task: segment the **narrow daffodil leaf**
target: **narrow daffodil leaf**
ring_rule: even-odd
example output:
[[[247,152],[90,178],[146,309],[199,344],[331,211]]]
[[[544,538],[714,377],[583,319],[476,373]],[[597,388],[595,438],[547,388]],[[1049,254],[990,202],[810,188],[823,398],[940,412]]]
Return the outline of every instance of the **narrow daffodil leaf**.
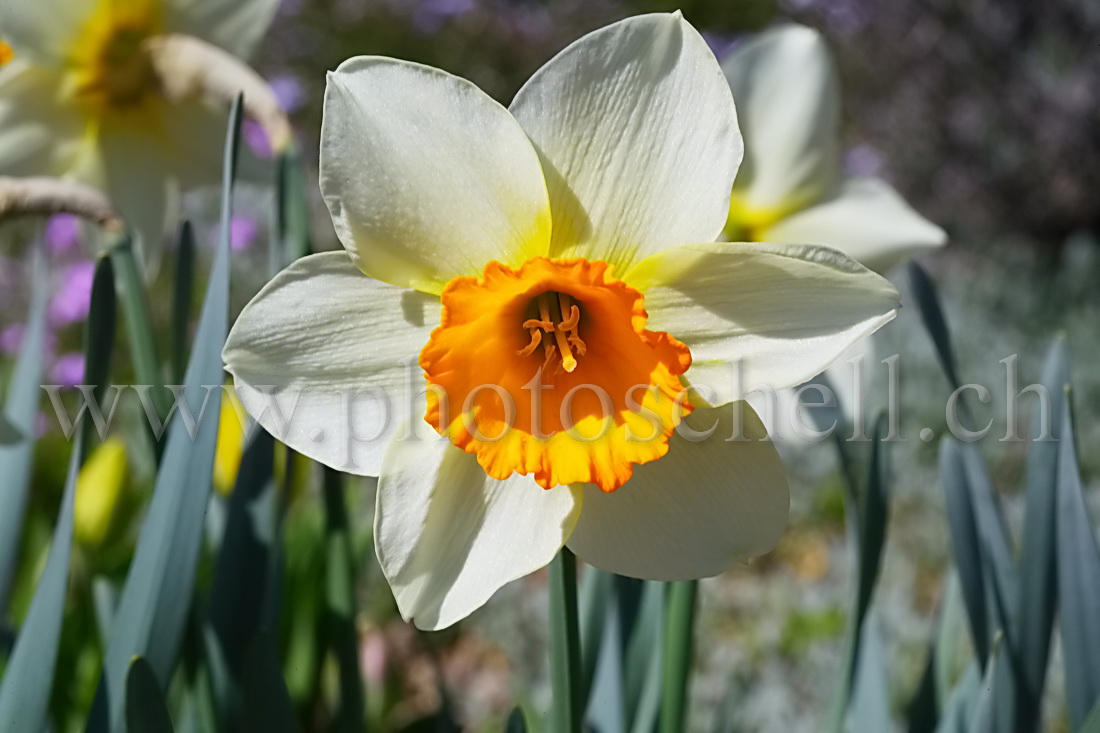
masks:
[[[213,263],[194,345],[186,375],[183,395],[198,421],[193,439],[182,419],[172,420],[154,487],[154,492],[120,599],[105,655],[103,671],[87,730],[120,733],[124,726],[125,680],[133,656],[144,656],[159,679],[171,679],[191,602],[211,484],[223,375],[221,356],[228,325],[229,269],[229,232],[235,164],[239,137],[240,100],[231,113],[226,149],[222,201],[221,237]]]
[[[1058,454],[1059,442],[1053,438],[1061,425],[1065,406],[1065,386],[1069,381],[1069,358],[1064,339],[1059,336],[1049,352],[1040,382],[1050,400],[1049,412],[1041,408],[1036,413],[1029,448],[1026,476],[1026,502],[1021,550],[1019,556],[1020,586],[1018,601],[1018,656],[1021,675],[1016,704],[1017,730],[1026,731],[1038,729],[1057,599],[1056,526]]]
[[[681,581],[668,584],[667,608],[663,649],[664,663],[661,704],[660,733],[677,733],[686,729],[689,687],[694,657],[694,624],[698,590],[698,581]]]
[[[10,445],[19,442],[24,437],[20,430],[13,425],[3,413],[0,413],[0,445]]]
[[[1091,711],[1078,731],[1078,733],[1100,733],[1100,701],[1096,702]]]
[[[100,257],[96,265],[84,337],[85,349],[85,383],[94,386],[93,395],[96,401],[101,404],[109,381],[110,361],[114,349],[116,320],[116,298],[113,265],[109,257]],[[90,448],[94,421],[85,419],[83,425],[85,435],[83,445],[85,450]]]
[[[157,354],[154,334],[150,318],[150,310],[145,291],[145,281],[142,275],[133,246],[132,236],[128,233],[119,234],[110,244],[108,250],[113,261],[117,280],[116,287],[121,300],[126,325],[132,363],[138,384],[150,386],[150,398],[160,421],[167,416],[169,408],[169,394],[164,388],[164,382]],[[150,435],[158,457],[162,455],[164,446],[153,434],[150,426]]]
[[[998,636],[994,641],[991,651],[990,661],[987,666],[971,724],[969,728],[970,733],[996,733],[1000,730],[1006,730],[998,727],[1000,717],[997,711],[998,699],[1000,698],[999,685],[1005,677],[997,672],[1007,661],[1005,657],[1005,649],[1002,643],[1003,637]]]
[[[300,156],[295,146],[291,145],[279,155],[277,173],[277,205],[276,210],[277,220],[275,244],[280,251],[272,256],[272,267],[277,271],[288,263],[305,256],[311,251],[309,227],[309,207],[306,193],[307,185]]]
[[[329,646],[337,661],[340,681],[340,696],[337,717],[340,730],[345,733],[355,733],[362,730],[366,706],[364,686],[361,678],[358,651],[358,636],[355,624],[356,608],[355,585],[356,573],[350,526],[347,514],[344,482],[341,473],[325,468],[323,488],[325,504],[325,607]]]
[[[550,663],[552,696],[551,729],[563,733],[582,733],[585,704],[583,699],[580,636],[577,601],[576,558],[569,549],[563,547],[550,566],[550,642],[551,652]]]
[[[273,473],[274,461],[274,440],[266,431],[256,430],[243,453],[234,489],[228,500],[228,510],[208,602],[208,620],[212,633],[212,640],[219,645],[219,658],[226,663],[225,674],[216,676],[214,692],[224,719],[235,720],[241,712],[235,704],[241,699],[246,657],[250,643],[264,627],[270,628],[276,623],[278,576],[278,500]]]
[[[78,432],[72,449],[64,495],[46,566],[40,578],[24,623],[19,632],[0,687],[0,733],[21,733],[46,730],[47,714],[60,642],[73,540],[73,512],[77,476],[82,452],[83,434]]]
[[[583,687],[588,698],[595,680],[598,662],[603,656],[604,637],[609,614],[612,610],[614,579],[613,575],[599,570],[593,567],[586,567],[581,576],[578,597],[582,663]]]
[[[148,662],[141,657],[134,657],[127,676],[127,703],[126,710],[127,732],[132,733],[173,733],[173,728],[162,688]]]
[[[979,667],[975,659],[966,669],[962,678],[944,707],[944,713],[935,733],[970,733],[972,721],[975,715],[983,687],[983,678]]]
[[[185,222],[181,225],[176,254],[176,262],[173,287],[171,360],[173,384],[182,382],[185,374],[190,338],[189,332],[193,297],[196,250],[194,232],[190,222]]]
[[[890,711],[889,676],[880,633],[873,606],[865,611],[859,647],[859,656],[857,660],[847,715],[848,723],[847,730],[856,733],[867,731],[888,731],[894,728]]]
[[[1068,404],[1062,415],[1062,430],[1060,435],[1057,489],[1057,578],[1062,642],[1064,653],[1067,700],[1071,730],[1080,730],[1091,711],[1100,700],[1100,628],[1100,554],[1088,508],[1085,502],[1077,458],[1071,408]]]
[[[665,626],[666,604],[666,591],[664,583],[647,581],[642,584],[641,597],[637,620],[628,642],[625,675],[626,701],[629,730],[633,733],[652,733],[657,725],[661,701],[661,688],[664,665],[663,660],[662,640]],[[618,592],[622,597],[622,587],[617,587]]]
[[[296,733],[298,729],[295,711],[281,671],[275,640],[267,630],[261,630],[256,633],[247,651],[244,668],[243,719],[239,730],[269,733]]]
[[[945,494],[946,506],[952,545],[952,554],[957,571],[970,625],[971,637],[981,666],[983,670],[988,659],[991,634],[989,627],[989,612],[987,608],[985,570],[983,566],[981,544],[970,491],[967,486],[965,469],[960,448],[953,439],[945,439],[940,445],[939,460],[940,478]]]
[[[884,440],[887,434],[887,418],[881,413],[876,417],[867,478],[855,506],[849,501],[846,510],[849,515],[849,534],[857,539],[854,544],[856,575],[855,601],[846,632],[847,646],[845,669],[839,681],[838,691],[833,706],[830,729],[839,733],[843,726],[862,655],[860,648],[863,637],[863,625],[879,575],[888,519],[890,472],[889,455]]]
[[[915,262],[910,262],[908,266],[911,289],[921,319],[933,342],[941,365],[952,387],[956,389],[961,385],[958,375],[948,325],[944,315],[935,283],[924,269]]]
[[[39,248],[34,246],[31,250],[31,300],[22,343],[8,389],[4,409],[6,420],[24,439],[10,445],[0,445],[0,473],[5,485],[0,494],[0,621],[7,617],[12,588],[18,564],[23,521],[26,510],[34,448],[34,436],[41,392],[40,388],[45,346],[46,310],[49,294],[47,265]]]
[[[510,713],[505,723],[504,733],[528,733],[529,728],[527,722],[524,712],[520,707],[514,707]]]

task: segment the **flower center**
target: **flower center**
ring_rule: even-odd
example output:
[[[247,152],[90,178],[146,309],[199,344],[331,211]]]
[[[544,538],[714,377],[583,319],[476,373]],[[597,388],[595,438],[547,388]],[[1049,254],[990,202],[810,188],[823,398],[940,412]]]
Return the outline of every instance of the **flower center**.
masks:
[[[0,67],[2,67],[11,61],[14,55],[12,48],[4,41],[0,40]]]
[[[155,34],[159,24],[154,5],[148,0],[120,4],[106,0],[102,0],[71,48],[69,56],[74,79],[76,97],[89,106],[119,108],[132,107],[142,102],[148,93],[156,92],[157,82],[153,66],[145,47],[146,40]]]
[[[583,356],[587,350],[587,346],[579,336],[580,308],[567,293],[546,292],[532,300],[529,309],[534,311],[533,316],[524,320],[522,327],[530,332],[530,342],[524,347],[516,351],[517,356],[530,356],[542,343],[545,359],[542,368],[546,374],[555,376],[563,370],[571,374],[576,368],[578,363],[574,355]],[[544,333],[553,335],[546,337],[544,342]]]
[[[581,259],[553,259],[539,257],[515,269],[491,261],[481,277],[456,277],[443,290],[441,323],[421,352],[420,362],[429,386],[425,419],[454,444],[475,455],[487,474],[501,480],[515,473],[530,474],[543,487],[587,481],[611,492],[631,477],[634,465],[657,459],[667,452],[667,439],[684,414],[690,411],[679,377],[691,365],[689,349],[667,333],[646,330],[642,294],[611,276],[608,263]]]

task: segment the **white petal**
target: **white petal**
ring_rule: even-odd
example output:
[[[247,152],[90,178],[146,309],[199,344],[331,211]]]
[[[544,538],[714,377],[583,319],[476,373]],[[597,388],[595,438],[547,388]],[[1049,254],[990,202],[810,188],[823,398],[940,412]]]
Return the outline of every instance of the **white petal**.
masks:
[[[425,381],[416,359],[434,327],[439,326],[439,299],[372,280],[359,272],[344,252],[332,252],[302,258],[280,273],[246,306],[230,332],[222,358],[233,375],[245,407],[275,437],[314,460],[349,473],[378,476],[388,437],[416,408]],[[265,400],[260,387],[275,385],[281,412],[263,411]]]
[[[553,210],[552,256],[581,256],[609,261],[621,272],[646,255],[688,242],[715,241],[726,221],[731,187],[743,150],[730,91],[710,50],[694,28],[675,13],[633,17],[584,36],[542,67],[519,92],[510,108],[540,152]]]
[[[328,77],[322,127],[320,185],[340,239],[364,273],[393,284],[436,293],[454,276],[478,276],[491,259],[514,265],[547,252],[550,233],[549,204],[537,156],[518,124],[509,113],[470,82],[426,66],[375,57],[358,57],[346,61]]]
[[[626,282],[644,292],[650,330],[666,331],[690,348],[693,363],[686,375],[693,385],[705,385],[716,392],[703,397],[715,405],[741,399],[747,391],[764,386],[777,390],[801,383],[825,369],[853,343],[881,327],[895,316],[899,296],[892,284],[836,250],[821,247],[738,243],[712,243],[686,246],[650,257],[626,275]]]
[[[79,151],[86,122],[75,108],[58,104],[54,91],[61,82],[60,74],[51,70],[34,67],[25,60],[16,58],[0,70],[0,175],[13,176],[47,175],[60,176],[69,171]]]
[[[600,569],[633,577],[668,581],[709,577],[725,571],[736,559],[763,554],[773,548],[787,521],[789,502],[788,484],[781,462],[758,417],[746,403],[695,411],[685,420],[688,427],[698,433],[714,432],[696,442],[679,432],[671,438],[668,454],[656,461],[636,467],[634,476],[616,492],[606,493],[591,485],[585,485],[583,511],[567,545],[582,559]],[[727,440],[738,434],[734,408],[741,408],[741,440]]]
[[[912,209],[890,186],[878,179],[854,179],[846,181],[838,195],[831,199],[777,222],[762,234],[767,241],[826,245],[840,250],[872,269],[883,271],[918,253],[945,245],[946,233]]]
[[[59,67],[63,65],[69,51],[70,44],[77,39],[88,18],[100,3],[83,0],[6,0],[0,4],[0,37],[12,46],[17,56],[25,55],[41,65]]]
[[[179,202],[178,182],[172,173],[171,154],[159,129],[149,125],[147,117],[131,118],[120,115],[105,117],[100,127],[98,141],[101,187],[137,237],[141,256],[147,276],[155,274],[160,263],[167,231],[175,223]]]
[[[580,508],[580,494],[566,485],[544,490],[528,477],[516,475],[502,482],[488,477],[473,456],[441,439],[434,440],[394,440],[387,451],[378,486],[375,533],[377,555],[403,617],[423,629],[436,630],[452,625],[483,605],[497,589],[550,563],[574,527]]]
[[[795,210],[822,197],[836,185],[839,160],[839,88],[832,60],[822,38],[816,31],[799,25],[785,25],[764,32],[737,45],[721,64],[732,90],[745,143],[745,159],[735,185],[735,194],[749,210],[762,213]]]
[[[222,47],[242,58],[248,58],[266,32],[278,6],[280,0],[169,0],[164,3],[166,31],[196,36]]]

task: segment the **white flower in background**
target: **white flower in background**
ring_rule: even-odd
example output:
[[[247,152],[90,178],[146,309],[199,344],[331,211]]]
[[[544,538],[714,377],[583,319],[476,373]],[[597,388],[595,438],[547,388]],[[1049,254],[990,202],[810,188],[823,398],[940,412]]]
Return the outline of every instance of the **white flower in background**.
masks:
[[[735,361],[746,383],[789,387],[819,372],[848,346],[893,318],[898,294],[888,282],[837,251],[818,247],[718,243],[742,149],[732,96],[716,61],[697,32],[678,14],[634,17],[583,37],[537,71],[506,110],[469,82],[432,68],[385,58],[354,57],[329,76],[322,133],[320,185],[345,251],[313,255],[284,269],[240,314],[223,353],[247,411],[292,448],[340,470],[379,477],[375,537],[378,557],[404,616],[423,628],[445,628],[480,606],[502,585],[548,564],[564,544],[595,567],[637,577],[666,580],[706,577],[773,546],[786,521],[789,500],[783,468],[755,413],[741,402],[745,441],[734,441]],[[278,412],[262,398],[265,384],[282,389]],[[715,434],[698,442],[674,429],[686,427]],[[682,405],[684,380],[703,388]]]
[[[744,142],[744,160],[734,184],[724,238],[733,241],[817,244],[834,248],[881,273],[915,255],[945,245],[945,231],[916,213],[889,184],[876,178],[846,176],[841,170],[840,91],[835,67],[822,36],[810,28],[789,23],[763,32],[737,44],[721,64],[734,95]],[[872,338],[856,343],[828,371],[828,382],[850,420],[866,402],[871,373],[882,368],[874,359]],[[749,400],[763,412],[772,437],[784,440],[799,437],[792,412],[794,392],[782,392],[773,407],[759,394]],[[849,360],[863,358],[858,372]],[[809,399],[813,402],[821,400],[815,393]]]
[[[944,231],[919,215],[888,184],[877,178],[846,178],[840,167],[840,93],[835,68],[822,37],[814,30],[799,25],[784,25],[761,33],[736,45],[721,64],[737,104],[738,119],[744,138],[744,160],[733,188],[725,238],[731,241],[760,241],[825,245],[839,249],[866,266],[881,272],[920,252],[942,246],[947,241]]]
[[[0,35],[6,42],[0,53],[0,176],[47,176],[71,178],[101,189],[142,238],[148,260],[154,262],[180,188],[219,180],[228,99],[243,89],[255,115],[269,119],[268,131],[283,138],[286,132],[265,84],[236,57],[247,57],[265,32],[278,0],[5,0],[0,6]]]

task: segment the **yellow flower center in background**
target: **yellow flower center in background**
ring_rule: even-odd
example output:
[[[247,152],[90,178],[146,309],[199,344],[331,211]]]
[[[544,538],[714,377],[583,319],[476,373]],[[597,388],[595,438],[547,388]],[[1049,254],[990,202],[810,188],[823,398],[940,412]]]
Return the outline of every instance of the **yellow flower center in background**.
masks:
[[[789,207],[772,207],[768,208],[750,205],[740,194],[734,193],[731,197],[727,222],[723,231],[723,235],[727,241],[753,242],[765,241],[764,233],[772,225],[794,211]]]
[[[0,40],[0,67],[4,66],[12,60],[14,53],[11,47],[4,41]]]
[[[611,492],[631,478],[633,466],[654,460],[666,454],[668,437],[691,408],[679,378],[692,363],[688,348],[665,332],[647,331],[643,295],[612,276],[607,262],[581,259],[553,259],[539,257],[513,269],[498,262],[488,263],[482,276],[452,279],[443,290],[441,323],[419,355],[429,385],[426,421],[456,445],[475,455],[488,475],[502,480],[514,473],[531,474],[544,488],[584,481]]]
[[[140,104],[149,93],[156,91],[156,77],[149,57],[144,47],[144,41],[160,31],[159,6],[152,0],[99,0],[98,6],[70,49],[69,62],[72,69],[76,98],[90,106],[100,108],[126,108]]]

